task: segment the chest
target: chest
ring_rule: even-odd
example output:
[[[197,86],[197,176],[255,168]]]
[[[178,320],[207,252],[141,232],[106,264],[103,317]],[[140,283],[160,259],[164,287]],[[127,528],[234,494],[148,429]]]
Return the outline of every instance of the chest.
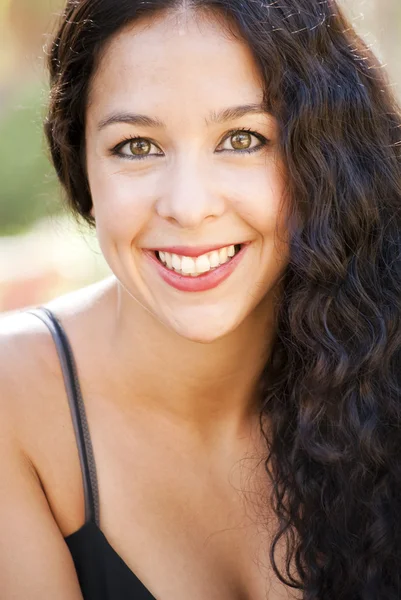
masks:
[[[248,454],[226,455],[219,465],[213,455],[200,457],[187,451],[177,443],[159,439],[148,432],[146,446],[138,431],[134,444],[131,439],[125,447],[122,439],[116,443],[106,436],[94,442],[97,458],[102,528],[112,546],[158,599],[187,600],[189,593],[192,600],[283,600],[290,597],[288,590],[277,579],[271,567],[268,555],[272,532],[276,525],[273,516],[266,511],[268,489],[263,464]]]
[[[267,477],[261,458],[245,445],[221,447],[219,452],[201,452],[174,433],[156,425],[137,422],[135,427],[98,416],[102,412],[88,410],[97,473],[100,508],[100,526],[112,548],[158,600],[205,600],[282,600],[301,597],[279,582],[270,565],[269,546],[277,524],[267,505],[270,493]],[[75,442],[67,420],[60,430],[67,433],[57,437],[58,454],[55,458],[47,443],[41,454],[43,477],[50,505],[62,532],[66,536],[79,529],[84,521],[82,479],[79,462],[76,458]],[[55,468],[53,461],[64,468]]]

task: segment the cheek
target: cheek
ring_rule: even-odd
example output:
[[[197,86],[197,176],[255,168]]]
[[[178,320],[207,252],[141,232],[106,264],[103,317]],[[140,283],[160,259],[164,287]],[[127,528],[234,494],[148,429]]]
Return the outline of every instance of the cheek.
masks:
[[[235,210],[251,227],[260,233],[265,234],[273,234],[278,225],[281,230],[281,222],[284,226],[284,217],[282,209],[285,188],[283,171],[282,167],[279,163],[273,162],[270,164],[265,162],[262,167],[260,165],[251,172],[243,173],[238,173],[232,179],[230,184],[234,192],[232,197]]]
[[[134,183],[130,176],[125,173],[111,172],[98,167],[95,173],[89,175],[90,186],[93,202],[97,230],[99,238],[105,241],[109,239],[116,243],[120,240],[130,243],[144,228],[150,217],[154,199],[149,183],[137,178]]]

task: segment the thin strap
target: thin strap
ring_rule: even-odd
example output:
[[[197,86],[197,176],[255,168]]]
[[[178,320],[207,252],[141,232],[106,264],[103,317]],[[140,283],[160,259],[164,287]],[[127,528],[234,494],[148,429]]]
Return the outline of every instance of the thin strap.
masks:
[[[40,308],[26,311],[36,316],[47,326],[53,338],[57,351],[62,371],[70,408],[78,449],[83,481],[85,504],[85,522],[94,521],[99,527],[99,499],[96,469],[92,445],[80,386],[78,378],[76,365],[71,347],[65,331],[59,321],[49,309],[40,306]]]

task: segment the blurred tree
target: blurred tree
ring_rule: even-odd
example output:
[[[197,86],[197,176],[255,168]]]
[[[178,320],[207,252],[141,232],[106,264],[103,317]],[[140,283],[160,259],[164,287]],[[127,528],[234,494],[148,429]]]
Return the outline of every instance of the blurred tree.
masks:
[[[46,40],[44,32],[51,30],[55,14],[62,4],[60,0],[0,0],[0,13],[2,29],[8,34],[2,41],[3,47],[0,52],[3,64],[7,62],[8,69],[4,70],[0,87],[1,93],[0,116],[0,179],[2,183],[0,190],[0,234],[13,233],[30,226],[36,219],[60,210],[58,184],[46,156],[42,130],[42,124],[46,100],[46,87],[43,76],[44,53],[42,48]]]
[[[42,120],[43,110],[41,100],[42,96],[41,89],[38,85],[15,93],[15,106],[6,119],[0,120],[0,234],[11,234],[28,227],[37,219],[60,210],[58,187],[55,176],[46,157],[42,132]]]

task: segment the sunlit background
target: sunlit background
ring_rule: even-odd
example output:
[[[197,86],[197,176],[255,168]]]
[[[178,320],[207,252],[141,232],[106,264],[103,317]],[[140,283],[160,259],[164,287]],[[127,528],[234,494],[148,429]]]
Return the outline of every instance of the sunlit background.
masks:
[[[42,120],[45,113],[47,86],[44,71],[45,46],[63,2],[59,0],[0,0],[0,311],[7,311],[40,304],[56,296],[100,279],[109,272],[97,245],[95,235],[86,227],[74,222],[63,207],[62,198],[56,179],[48,160],[42,130]],[[398,96],[401,97],[401,70],[399,66],[401,55],[401,0],[344,0],[342,4],[357,29],[378,55],[387,69]],[[114,3],[118,11],[118,0]]]

